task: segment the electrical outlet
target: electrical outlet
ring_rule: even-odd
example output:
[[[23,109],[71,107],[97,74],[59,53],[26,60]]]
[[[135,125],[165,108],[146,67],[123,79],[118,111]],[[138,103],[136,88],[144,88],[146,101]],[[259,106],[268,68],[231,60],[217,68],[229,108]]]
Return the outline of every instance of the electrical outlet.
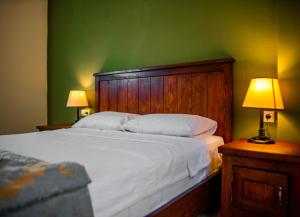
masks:
[[[264,111],[263,118],[263,122],[268,123],[274,123],[275,121],[275,112],[273,111]]]
[[[81,116],[84,117],[85,117],[91,114],[91,109],[89,108],[82,108],[81,111]]]

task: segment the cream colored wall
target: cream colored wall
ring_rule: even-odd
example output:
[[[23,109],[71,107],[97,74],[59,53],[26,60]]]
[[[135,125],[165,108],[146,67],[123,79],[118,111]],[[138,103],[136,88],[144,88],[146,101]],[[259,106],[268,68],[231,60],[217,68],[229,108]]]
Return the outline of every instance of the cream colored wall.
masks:
[[[47,123],[47,0],[0,0],[0,94],[0,134],[8,134],[34,131],[36,125]]]

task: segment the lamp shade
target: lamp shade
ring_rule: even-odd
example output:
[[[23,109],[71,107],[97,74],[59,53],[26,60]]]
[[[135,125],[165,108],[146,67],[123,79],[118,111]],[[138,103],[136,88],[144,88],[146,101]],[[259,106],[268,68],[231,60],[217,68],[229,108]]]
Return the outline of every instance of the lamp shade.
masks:
[[[71,90],[69,94],[69,95],[66,107],[83,107],[88,106],[88,103],[85,91],[75,90]]]
[[[243,103],[243,107],[259,108],[268,109],[284,109],[283,101],[282,98],[278,81],[278,79],[268,78],[256,78],[251,80],[246,96]]]

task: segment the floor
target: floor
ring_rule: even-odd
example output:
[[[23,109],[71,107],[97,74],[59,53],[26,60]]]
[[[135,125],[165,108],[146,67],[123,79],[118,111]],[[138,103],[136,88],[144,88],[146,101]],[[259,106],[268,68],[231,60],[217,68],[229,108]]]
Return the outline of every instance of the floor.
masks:
[[[197,217],[220,217],[220,215],[221,217],[220,212],[216,212],[218,213],[210,214],[202,214]]]

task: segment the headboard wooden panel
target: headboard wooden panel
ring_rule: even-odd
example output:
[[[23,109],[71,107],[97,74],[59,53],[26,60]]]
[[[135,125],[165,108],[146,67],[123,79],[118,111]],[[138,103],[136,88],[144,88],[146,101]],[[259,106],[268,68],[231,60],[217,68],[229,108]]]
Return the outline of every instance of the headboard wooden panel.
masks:
[[[235,59],[229,58],[223,59],[168,65],[159,66],[110,72],[95,73],[96,103],[96,111],[118,111],[144,114],[151,113],[180,113],[195,114],[212,118],[218,122],[218,129],[216,134],[222,136],[226,142],[232,141],[232,66]]]

